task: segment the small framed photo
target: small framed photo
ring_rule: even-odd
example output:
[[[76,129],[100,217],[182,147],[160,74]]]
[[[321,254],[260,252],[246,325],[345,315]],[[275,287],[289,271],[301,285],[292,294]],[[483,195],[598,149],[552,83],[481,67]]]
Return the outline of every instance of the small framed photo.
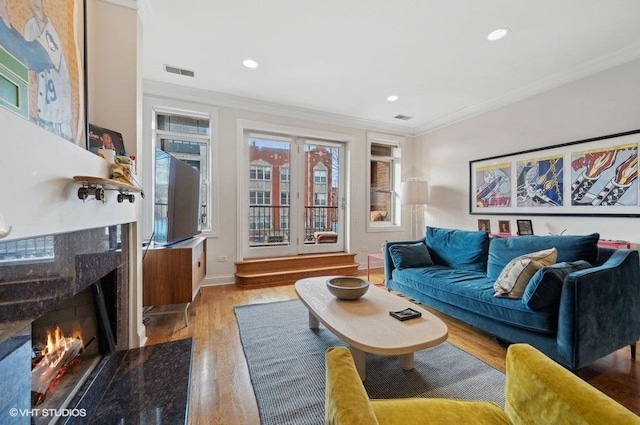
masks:
[[[518,235],[534,235],[533,231],[532,222],[531,220],[516,220],[517,222],[517,230]]]
[[[491,231],[490,224],[490,220],[483,219],[479,219],[478,222],[478,230],[488,232],[490,233]]]
[[[97,153],[100,148],[115,150],[117,156],[124,154],[125,150],[122,134],[118,132],[100,127],[89,123],[89,150],[94,153]]]
[[[510,220],[499,220],[498,223],[498,233],[501,234],[511,234],[510,224]]]

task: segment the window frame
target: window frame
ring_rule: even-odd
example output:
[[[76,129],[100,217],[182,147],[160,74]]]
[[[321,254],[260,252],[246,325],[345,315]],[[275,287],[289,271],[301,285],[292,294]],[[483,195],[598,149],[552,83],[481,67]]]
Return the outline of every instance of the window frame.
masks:
[[[367,145],[366,182],[367,186],[366,195],[366,214],[367,232],[375,232],[398,231],[402,230],[400,194],[401,178],[402,151],[405,140],[405,137],[373,132],[367,132]],[[390,219],[385,221],[371,221],[371,205],[372,201],[371,170],[373,161],[386,162],[390,164],[391,180],[391,204]],[[375,145],[383,145],[392,148],[392,154],[389,156],[381,156],[372,154],[372,147]]]
[[[171,155],[185,162],[190,165],[190,161],[198,161],[201,165],[198,171],[201,177],[201,188],[206,194],[206,199],[200,199],[201,204],[204,202],[206,206],[205,211],[208,218],[205,226],[200,222],[198,226],[200,231],[205,233],[210,231],[212,227],[212,215],[210,182],[211,182],[211,135],[211,122],[210,118],[197,115],[189,115],[181,113],[156,111],[154,118],[154,129],[156,146],[162,150],[162,140],[173,142],[192,144],[191,143],[206,145],[206,155],[186,154],[164,150]],[[206,135],[170,130],[159,129],[157,124],[159,116],[165,116],[182,117],[207,120],[209,123],[209,134]],[[206,161],[205,170],[202,170],[202,161]]]
[[[176,99],[166,99],[150,93],[144,95],[143,137],[151,141],[151,145],[145,145],[142,153],[138,152],[144,159],[137,165],[141,167],[143,187],[153,187],[153,179],[155,166],[154,157],[155,147],[161,148],[157,125],[157,115],[176,115],[209,120],[209,135],[204,138],[208,140],[207,168],[208,172],[207,190],[208,198],[207,213],[209,217],[209,227],[201,229],[201,235],[207,237],[219,237],[220,203],[220,172],[219,149],[219,115],[217,107],[193,103]],[[154,193],[144,201],[142,206],[143,224],[143,238],[146,240],[151,238],[153,234]],[[168,135],[190,136],[188,140],[195,139],[202,140],[196,134],[169,132],[164,130],[160,130],[163,136]]]

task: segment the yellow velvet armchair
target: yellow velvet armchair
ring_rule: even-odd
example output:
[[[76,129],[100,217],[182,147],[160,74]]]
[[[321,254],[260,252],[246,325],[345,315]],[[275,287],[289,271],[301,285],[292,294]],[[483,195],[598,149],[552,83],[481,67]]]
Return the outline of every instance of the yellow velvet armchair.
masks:
[[[526,344],[514,344],[509,347],[506,360],[505,410],[490,402],[418,398],[379,400],[370,400],[358,375],[349,350],[345,347],[330,347],[326,354],[326,379],[325,424],[330,425],[419,425],[423,424],[440,425],[485,424],[489,425],[510,424],[516,425],[535,424],[549,425],[554,424],[580,425],[595,424],[640,424],[640,418],[609,397],[597,390],[532,347]]]

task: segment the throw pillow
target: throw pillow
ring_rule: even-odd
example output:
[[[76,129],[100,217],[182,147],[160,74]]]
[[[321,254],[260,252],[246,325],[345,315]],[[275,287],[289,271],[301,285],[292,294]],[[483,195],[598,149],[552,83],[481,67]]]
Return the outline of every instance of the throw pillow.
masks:
[[[442,228],[426,227],[426,244],[431,254],[434,264],[462,270],[486,273],[486,269],[489,244],[489,237],[487,232],[483,231],[471,231],[456,229],[448,229]]]
[[[555,308],[559,305],[563,284],[566,277],[572,272],[592,267],[588,262],[582,260],[573,262],[561,262],[547,267],[543,267],[536,272],[527,284],[521,300],[531,309],[536,311],[548,308]]]
[[[411,244],[397,244],[389,246],[389,252],[395,268],[401,270],[407,268],[413,268],[431,266],[433,263],[427,246],[422,242]]]
[[[510,261],[501,272],[494,284],[495,296],[500,296],[517,299],[522,298],[523,293],[527,284],[531,278],[540,268],[554,264],[556,262],[557,252],[555,248],[544,250],[519,256]]]
[[[495,280],[509,261],[516,257],[532,252],[553,248],[557,249],[557,262],[569,262],[583,260],[596,265],[598,252],[597,244],[599,239],[599,234],[594,233],[589,235],[520,236],[507,238],[492,238],[490,244],[488,253],[487,276]]]

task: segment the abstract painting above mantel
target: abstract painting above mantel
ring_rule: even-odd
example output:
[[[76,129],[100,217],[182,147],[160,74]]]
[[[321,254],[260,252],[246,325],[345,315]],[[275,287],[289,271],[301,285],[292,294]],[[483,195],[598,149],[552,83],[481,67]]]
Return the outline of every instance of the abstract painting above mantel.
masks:
[[[640,217],[640,199],[638,179],[638,152],[640,141],[640,130],[625,132],[476,160],[469,162],[470,183],[469,194],[469,214],[482,215],[550,215],[571,216],[576,215]]]
[[[85,0],[0,0],[0,105],[63,138],[84,147],[86,146],[86,123],[85,44]]]

